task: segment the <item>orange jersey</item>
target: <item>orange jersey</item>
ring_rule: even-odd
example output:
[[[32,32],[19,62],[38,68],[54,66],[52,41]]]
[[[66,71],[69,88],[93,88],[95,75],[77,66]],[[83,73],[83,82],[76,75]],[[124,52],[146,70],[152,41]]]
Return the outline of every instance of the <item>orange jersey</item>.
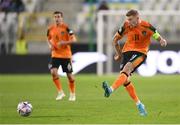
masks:
[[[53,49],[51,53],[51,57],[60,58],[71,58],[72,54],[71,50],[71,46],[69,45],[60,45],[62,46],[58,47],[58,42],[67,41],[71,40],[71,37],[70,37],[73,33],[68,27],[68,25],[64,23],[63,23],[59,25],[57,25],[55,24],[50,26],[48,29],[47,36],[48,37],[48,41],[52,43],[54,45],[55,49]]]
[[[123,47],[122,52],[133,51],[137,51],[142,53],[147,54],[147,53],[149,49],[150,41],[151,37],[154,33],[156,30],[151,24],[145,21],[141,20],[140,20],[139,24],[135,27],[130,27],[130,25],[128,21],[125,21],[124,25],[123,26],[118,32],[121,37],[125,35],[127,35],[127,39]]]

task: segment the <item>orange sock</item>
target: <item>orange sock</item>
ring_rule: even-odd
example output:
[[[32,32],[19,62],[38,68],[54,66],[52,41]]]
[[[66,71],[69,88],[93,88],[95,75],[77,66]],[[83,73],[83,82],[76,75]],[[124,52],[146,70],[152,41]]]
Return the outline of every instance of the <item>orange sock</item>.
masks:
[[[54,82],[58,91],[58,92],[62,91],[62,87],[60,82],[59,79],[60,78],[57,78],[53,79]]]
[[[69,79],[69,87],[70,93],[75,93],[75,82],[74,81],[70,81]]]
[[[112,85],[111,87],[114,91],[116,89],[125,83],[128,77],[128,75],[124,72],[123,71],[120,75]]]
[[[133,100],[137,103],[139,100],[139,99],[136,93],[135,88],[131,82],[128,83],[130,84],[125,85],[127,91]]]

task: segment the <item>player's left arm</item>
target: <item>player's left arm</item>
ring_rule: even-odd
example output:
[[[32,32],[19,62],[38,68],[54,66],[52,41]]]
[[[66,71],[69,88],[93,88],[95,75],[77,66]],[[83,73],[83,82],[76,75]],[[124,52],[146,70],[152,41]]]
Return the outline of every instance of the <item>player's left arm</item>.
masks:
[[[77,39],[74,33],[71,29],[67,28],[67,31],[69,35],[69,40],[67,41],[63,41],[59,42],[59,46],[64,45],[69,45],[73,43],[77,42]]]
[[[153,32],[153,36],[152,36],[155,40],[159,41],[161,46],[164,47],[168,46],[167,45],[167,42],[160,34],[156,29],[157,28],[154,28],[151,24],[150,28]]]

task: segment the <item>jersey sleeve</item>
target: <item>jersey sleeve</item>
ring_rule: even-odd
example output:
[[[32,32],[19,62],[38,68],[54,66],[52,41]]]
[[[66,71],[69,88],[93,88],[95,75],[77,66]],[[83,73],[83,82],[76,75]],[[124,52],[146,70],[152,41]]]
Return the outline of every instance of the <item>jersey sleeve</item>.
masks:
[[[67,29],[69,39],[70,41],[74,41],[75,40],[76,42],[75,38],[76,40],[76,37],[72,29],[70,29],[67,25],[66,31]]]
[[[118,30],[118,33],[122,38],[126,33],[127,22],[126,22],[121,26],[120,27]]]
[[[159,40],[157,39],[161,36],[160,35],[156,28],[150,24],[149,23],[149,28],[153,33],[152,32],[152,36],[155,40]]]
[[[69,29],[69,27],[67,27],[67,31],[69,35],[73,35],[74,34],[73,30]]]
[[[50,32],[51,28],[49,27],[47,30],[47,37],[49,41],[51,38]]]
[[[158,30],[153,26],[150,24],[149,25],[149,29],[154,33]]]

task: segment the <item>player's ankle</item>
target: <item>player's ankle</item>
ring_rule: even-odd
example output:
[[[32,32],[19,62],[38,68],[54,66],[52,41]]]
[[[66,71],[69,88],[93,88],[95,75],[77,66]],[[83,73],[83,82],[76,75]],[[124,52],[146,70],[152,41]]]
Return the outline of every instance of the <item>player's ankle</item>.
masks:
[[[75,92],[70,92],[70,95],[75,95]]]
[[[114,90],[114,89],[111,85],[110,89],[112,93]]]
[[[61,94],[65,92],[63,90],[59,90],[58,93],[59,94]]]
[[[136,105],[138,105],[142,102],[139,100],[137,102],[136,100]]]

